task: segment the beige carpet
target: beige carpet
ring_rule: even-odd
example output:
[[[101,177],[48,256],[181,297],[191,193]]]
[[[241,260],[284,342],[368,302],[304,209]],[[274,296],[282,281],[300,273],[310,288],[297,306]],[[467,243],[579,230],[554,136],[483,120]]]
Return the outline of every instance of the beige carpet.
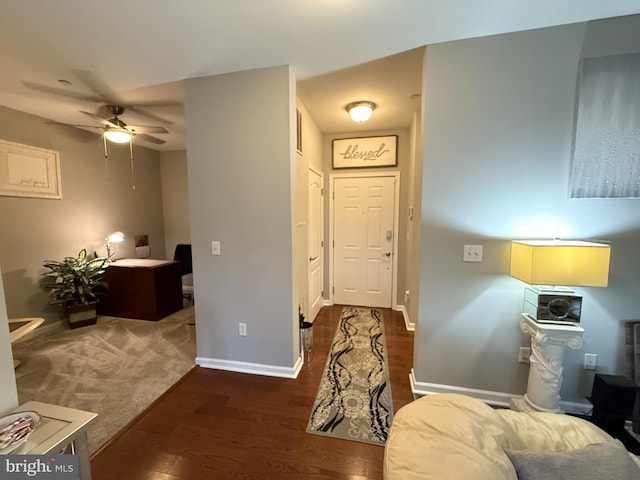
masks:
[[[13,357],[21,362],[15,371],[20,404],[32,400],[99,413],[96,423],[88,429],[89,451],[95,451],[193,367],[196,353],[195,340],[195,326],[187,325],[195,320],[192,306],[156,322],[106,317],[99,317],[97,325],[70,330],[64,329],[13,344]]]

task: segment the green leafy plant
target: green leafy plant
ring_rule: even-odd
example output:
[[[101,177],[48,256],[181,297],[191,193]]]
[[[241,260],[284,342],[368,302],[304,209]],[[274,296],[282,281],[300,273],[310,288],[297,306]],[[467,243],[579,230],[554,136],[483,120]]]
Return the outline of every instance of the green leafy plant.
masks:
[[[60,261],[46,260],[43,266],[49,270],[42,274],[44,278],[43,286],[50,289],[49,293],[53,304],[60,304],[66,307],[72,307],[80,305],[86,305],[97,302],[98,289],[107,289],[107,284],[103,279],[108,259],[104,257],[88,258],[86,249],[82,249],[76,257],[66,257]]]

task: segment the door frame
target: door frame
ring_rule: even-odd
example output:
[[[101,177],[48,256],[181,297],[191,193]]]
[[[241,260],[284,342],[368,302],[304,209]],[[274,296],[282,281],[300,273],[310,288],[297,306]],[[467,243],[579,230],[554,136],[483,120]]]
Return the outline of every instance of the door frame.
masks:
[[[335,179],[352,178],[368,178],[393,177],[395,181],[394,196],[393,222],[394,233],[392,259],[392,289],[391,308],[397,311],[398,256],[399,234],[400,182],[400,171],[369,171],[367,172],[331,173],[329,175],[329,242],[330,251],[329,258],[329,280],[330,282],[328,296],[330,304],[334,304],[334,222],[335,194],[334,185]]]
[[[324,226],[325,212],[325,199],[324,201],[325,178],[324,173],[319,169],[313,165],[309,165],[308,170],[319,176],[322,183],[321,187],[322,191],[322,196],[320,218],[314,220],[317,222],[320,229],[320,236],[322,243],[320,250],[320,255],[322,256],[320,264],[321,274],[321,286],[323,293],[321,296],[321,301],[320,310],[325,303],[326,297],[324,293],[325,271],[325,265],[326,247],[324,244],[324,238],[325,230]],[[308,321],[313,322],[315,316],[311,319],[311,299],[309,295],[309,291],[311,270],[311,266],[310,262],[306,262],[307,268],[307,311],[306,313]],[[308,227],[312,220],[308,214],[309,207],[309,203],[307,203],[307,225]],[[307,227],[307,253],[306,258],[309,256],[308,253],[309,231],[311,230]],[[308,182],[309,176],[307,176],[307,195],[309,198],[309,180]]]

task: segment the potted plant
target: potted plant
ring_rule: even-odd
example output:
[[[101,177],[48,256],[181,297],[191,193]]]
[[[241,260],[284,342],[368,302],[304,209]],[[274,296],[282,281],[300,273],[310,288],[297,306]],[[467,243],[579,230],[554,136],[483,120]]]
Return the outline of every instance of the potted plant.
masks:
[[[44,266],[48,271],[42,274],[44,278],[43,286],[50,289],[49,293],[52,298],[52,304],[59,304],[63,306],[68,314],[69,326],[73,328],[95,324],[97,320],[96,307],[99,291],[109,287],[103,279],[107,262],[105,257],[88,258],[86,249],[82,249],[76,257],[66,257],[61,261],[45,261]]]

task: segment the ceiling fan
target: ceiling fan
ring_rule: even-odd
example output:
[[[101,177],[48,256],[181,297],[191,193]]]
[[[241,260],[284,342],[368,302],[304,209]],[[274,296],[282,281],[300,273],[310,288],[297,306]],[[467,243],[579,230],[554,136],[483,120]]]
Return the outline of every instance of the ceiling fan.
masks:
[[[165,127],[159,126],[128,125],[118,117],[126,111],[124,107],[117,105],[105,105],[106,109],[114,116],[108,119],[86,111],[80,112],[102,123],[102,126],[91,125],[63,124],[56,122],[51,123],[83,128],[93,128],[102,129],[104,138],[114,143],[128,143],[135,136],[152,143],[159,144],[164,144],[165,140],[149,134],[159,134],[170,133]]]

